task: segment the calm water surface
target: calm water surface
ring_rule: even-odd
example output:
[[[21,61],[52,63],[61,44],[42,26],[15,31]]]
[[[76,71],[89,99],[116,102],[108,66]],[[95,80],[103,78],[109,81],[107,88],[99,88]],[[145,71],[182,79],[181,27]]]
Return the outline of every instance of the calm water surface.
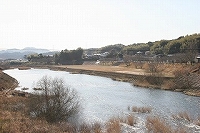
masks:
[[[9,70],[5,70],[4,72],[15,78],[20,82],[19,87],[15,89],[20,89],[26,87],[31,88],[26,92],[33,92],[32,88],[36,86],[37,81],[47,74],[47,76],[63,78],[66,82],[66,84],[77,91],[80,97],[83,110],[82,115],[82,119],[89,121],[104,121],[111,117],[117,116],[121,116],[128,113],[128,106],[149,107],[153,107],[153,113],[164,117],[181,112],[188,112],[191,116],[195,118],[195,117],[200,116],[200,97],[188,96],[178,92],[165,91],[163,90],[148,89],[132,86],[130,83],[115,81],[109,78],[80,74],[71,74],[67,72],[63,71],[54,71],[46,69],[36,69],[24,70],[13,69]]]

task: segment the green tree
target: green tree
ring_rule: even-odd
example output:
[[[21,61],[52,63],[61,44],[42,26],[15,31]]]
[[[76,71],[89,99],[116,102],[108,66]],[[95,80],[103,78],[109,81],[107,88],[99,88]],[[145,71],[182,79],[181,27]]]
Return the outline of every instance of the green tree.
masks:
[[[66,49],[61,51],[59,54],[55,55],[56,56],[55,61],[58,65],[58,63],[61,64],[82,64],[83,62],[82,55],[83,57],[83,49],[81,48],[79,48],[75,50],[70,50],[70,51]]]
[[[100,48],[100,52],[102,53],[107,52],[111,52],[109,51],[115,50],[117,52],[121,52],[124,47],[124,45],[122,44],[117,44],[113,45],[110,45]]]
[[[126,53],[130,55],[134,55],[135,54],[139,51],[143,51],[143,52],[151,50],[150,49],[150,48],[148,44],[142,43],[139,43],[135,44],[129,45],[123,48],[123,53]]]
[[[172,41],[171,41],[167,44],[165,48],[167,52],[165,53],[169,54],[173,54],[181,52],[180,51],[181,44],[180,41],[174,40]]]

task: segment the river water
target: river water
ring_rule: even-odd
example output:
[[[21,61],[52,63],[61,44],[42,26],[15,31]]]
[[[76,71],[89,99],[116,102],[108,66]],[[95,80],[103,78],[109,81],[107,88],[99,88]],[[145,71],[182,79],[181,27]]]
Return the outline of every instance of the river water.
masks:
[[[33,69],[25,70],[12,69],[6,70],[4,72],[17,79],[20,87],[15,89],[20,89],[24,87],[28,87],[30,89],[26,92],[33,92],[33,89],[36,85],[37,81],[46,75],[48,76],[62,78],[70,88],[72,88],[76,90],[80,96],[82,108],[81,116],[83,120],[90,121],[97,121],[102,122],[107,120],[112,117],[121,116],[129,113],[128,108],[133,106],[142,107],[149,107],[153,108],[152,113],[161,116],[165,118],[177,113],[182,112],[187,112],[191,117],[196,118],[200,115],[200,97],[188,96],[183,94],[179,92],[175,92],[153,89],[149,89],[137,87],[125,82],[113,81],[112,79],[98,76],[94,76],[82,74],[70,74],[69,72],[61,71],[54,71],[46,69]]]

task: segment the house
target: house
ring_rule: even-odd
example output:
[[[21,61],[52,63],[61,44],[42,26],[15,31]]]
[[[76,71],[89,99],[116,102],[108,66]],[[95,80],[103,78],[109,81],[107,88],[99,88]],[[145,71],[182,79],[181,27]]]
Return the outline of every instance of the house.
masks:
[[[144,53],[140,51],[139,51],[135,54],[138,55],[142,55]]]
[[[198,63],[200,63],[200,56],[199,54],[196,58]]]

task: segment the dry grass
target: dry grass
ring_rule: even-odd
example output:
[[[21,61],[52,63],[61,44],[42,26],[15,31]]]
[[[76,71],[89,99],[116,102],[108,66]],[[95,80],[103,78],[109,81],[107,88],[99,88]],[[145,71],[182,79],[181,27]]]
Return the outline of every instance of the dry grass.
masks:
[[[22,114],[17,112],[18,113],[14,112],[4,111],[2,113],[1,111],[0,118],[1,123],[0,128],[0,132],[9,132],[14,133],[27,132],[31,133],[40,132],[63,132],[62,129],[55,125],[52,125],[43,120],[37,120],[31,119],[27,117]]]
[[[100,124],[98,123],[94,123],[92,126],[93,133],[103,133],[103,131],[101,130],[103,130]]]
[[[124,63],[123,65],[123,63],[116,67],[110,66],[94,65],[77,65],[59,66],[59,67],[77,69],[89,70],[93,70],[109,72],[122,71],[131,72],[129,73],[135,72],[139,74],[142,73],[148,72],[149,68],[149,64],[148,63],[144,63],[142,67],[142,69],[137,69],[135,68],[136,64],[132,62],[130,66],[127,67]],[[174,76],[174,72],[177,70],[185,69],[189,67],[189,65],[188,64],[185,68],[182,64],[175,63],[177,64],[162,64],[162,63],[158,65],[158,69],[161,71],[162,69],[162,73],[167,76]]]
[[[173,133],[188,133],[188,131],[184,128],[179,128],[177,129],[172,132]]]
[[[146,127],[148,131],[148,132],[153,133],[172,133],[172,130],[170,126],[165,123],[165,121],[160,119],[161,118],[155,117],[147,117],[146,123]]]
[[[17,112],[17,111],[24,112],[25,110],[25,102],[26,98],[24,97],[17,97],[19,96],[10,97],[0,96],[0,109],[3,110],[11,111],[14,112],[12,111]]]
[[[152,109],[151,107],[139,107],[133,106],[132,108],[132,112],[145,113],[149,113],[153,110]]]
[[[200,126],[200,116],[197,118],[198,119],[194,121],[194,124]]]
[[[1,96],[0,99],[0,132],[4,133],[9,132],[18,133],[22,132],[37,133],[52,133],[57,132],[59,133],[64,132],[69,133],[73,133],[77,132],[82,133],[91,133],[89,132],[96,133],[103,133],[102,125],[100,123],[88,124],[82,124],[81,126],[77,127],[71,124],[66,122],[50,124],[46,120],[41,118],[37,119],[33,118],[30,118],[29,115],[26,115],[26,110],[25,103],[27,99],[28,98],[21,97],[15,96],[17,97],[10,97],[10,98]],[[107,129],[103,129],[105,130],[112,133],[116,133],[120,132],[120,124],[119,120],[115,119],[110,119],[106,126]]]
[[[188,133],[188,130],[187,129],[183,127],[179,127],[176,129],[174,129],[163,120],[158,117],[147,117],[146,122],[146,127],[148,132],[153,133]]]
[[[40,119],[32,119],[27,116],[25,112],[25,106],[24,101],[25,103],[26,98],[22,97],[18,97],[18,96],[9,98],[1,96],[0,99],[0,132],[4,133],[5,132],[17,133],[24,132],[34,133],[37,132],[62,132],[62,129],[59,127],[55,125],[52,125],[48,123],[44,120]]]
[[[113,118],[109,120],[106,125],[106,129],[107,133],[120,133],[121,132],[120,121],[119,119]]]
[[[91,131],[91,126],[85,123],[81,125],[79,129],[79,132],[82,133],[90,133]]]
[[[103,129],[101,128],[101,124],[99,123],[95,123],[91,125],[89,124],[83,123],[81,126],[80,124],[79,131],[77,132],[82,133],[103,133]]]
[[[128,115],[130,116],[127,116],[127,124],[131,126],[134,126],[136,123],[136,117],[132,115]]]
[[[128,116],[120,118],[119,119],[121,123],[125,123],[131,126],[134,126],[137,122],[137,118],[133,115],[128,115]]]
[[[120,122],[126,123],[127,124],[131,126],[133,126],[137,123],[137,119],[136,117],[132,115],[127,115],[129,116],[122,118],[124,119],[114,118],[110,119],[106,124],[107,125],[101,125],[100,123],[88,124],[82,124],[81,126],[77,127],[71,124],[66,122],[50,124],[45,120],[41,118],[42,119],[35,119],[31,118],[27,115],[26,114],[26,109],[24,106],[24,102],[25,102],[27,98],[21,97],[15,96],[17,97],[9,97],[11,98],[1,96],[0,99],[0,133],[12,132],[15,133],[25,132],[34,133],[51,133],[56,132],[60,133],[64,132],[69,133],[73,133],[77,132],[82,133],[120,133],[121,131],[121,126]],[[148,132],[157,133],[187,133],[187,130],[183,128],[172,129],[165,121],[157,117],[147,117],[145,126]],[[200,117],[196,120],[194,122],[186,112],[182,112],[172,116],[174,119],[181,120],[186,120],[200,126]],[[149,112],[151,111],[145,111],[150,109],[147,108],[141,107],[140,108],[136,107],[133,107],[133,109],[129,107],[129,108],[138,112]]]
[[[190,122],[191,121],[192,121],[191,117],[189,116],[187,112],[181,112],[176,115],[172,115],[172,119],[173,118],[177,120],[186,120]]]

